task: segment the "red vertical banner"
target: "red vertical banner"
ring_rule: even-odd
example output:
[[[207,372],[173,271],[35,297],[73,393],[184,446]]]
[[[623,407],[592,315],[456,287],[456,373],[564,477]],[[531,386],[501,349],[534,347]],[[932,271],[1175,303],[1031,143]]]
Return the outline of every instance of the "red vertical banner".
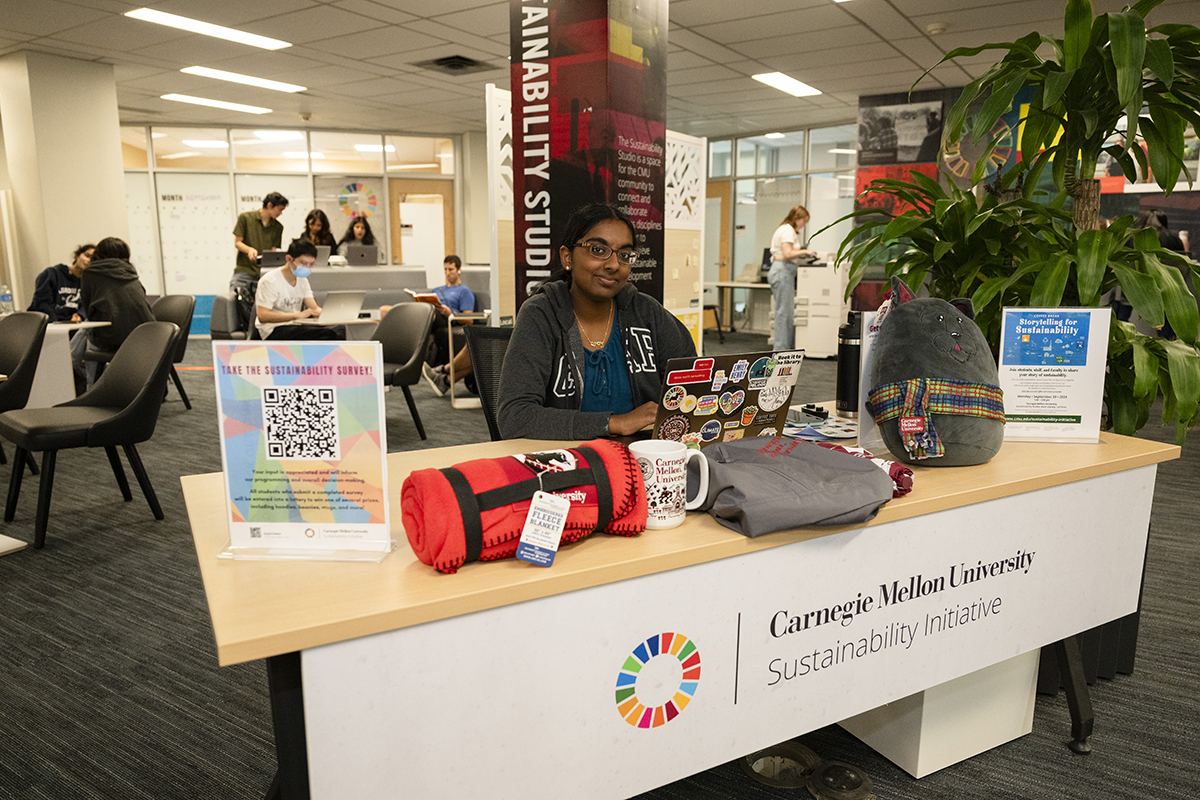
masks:
[[[661,301],[663,282],[667,0],[633,3],[603,0],[511,0],[511,65],[516,303],[518,307],[558,264],[558,246],[568,217],[575,209],[593,202],[610,202],[628,213],[634,223],[639,260],[629,279],[641,290]]]

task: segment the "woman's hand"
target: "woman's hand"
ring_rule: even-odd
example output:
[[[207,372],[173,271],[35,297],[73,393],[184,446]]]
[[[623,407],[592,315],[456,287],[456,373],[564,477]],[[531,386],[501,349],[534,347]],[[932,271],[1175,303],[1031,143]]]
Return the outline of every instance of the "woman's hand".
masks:
[[[609,419],[609,434],[615,436],[629,436],[653,424],[657,413],[658,406],[657,402],[648,402],[628,413],[611,415]]]

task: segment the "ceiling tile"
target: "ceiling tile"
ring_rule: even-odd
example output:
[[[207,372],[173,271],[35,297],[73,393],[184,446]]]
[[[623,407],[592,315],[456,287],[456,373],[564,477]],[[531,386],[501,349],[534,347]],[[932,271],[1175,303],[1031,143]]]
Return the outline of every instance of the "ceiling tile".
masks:
[[[685,84],[704,83],[710,83],[716,80],[737,78],[744,79],[742,75],[724,66],[714,64],[710,66],[691,69],[671,70],[668,74],[668,84],[671,88]]]
[[[54,35],[54,39],[85,44],[93,44],[102,43],[109,46],[119,43],[118,49],[128,52],[155,45],[187,38],[192,35],[176,29],[119,16],[104,17],[86,25],[62,31]]]
[[[38,0],[34,2],[4,3],[2,28],[7,31],[12,31],[27,35],[46,36],[62,31],[95,23],[107,16],[103,11],[79,6],[53,0]]]
[[[204,0],[200,2],[193,0],[158,0],[152,3],[141,0],[130,0],[127,6],[117,13],[122,13],[141,4],[152,7],[157,10],[220,25],[247,30],[245,24],[254,21],[267,19],[277,15],[315,7],[319,5],[313,0],[274,0],[270,3],[249,3],[238,0]]]
[[[672,31],[668,40],[687,50],[698,54],[718,63],[728,61],[739,60],[743,57],[736,52],[706,37],[689,30]]]
[[[681,50],[677,52],[668,54],[667,62],[668,70],[672,72],[680,70],[685,70],[705,66],[710,66],[714,64],[711,60],[690,52]]]
[[[149,46],[129,50],[129,52],[159,59],[165,59],[183,66],[198,64],[208,65],[213,62],[253,53],[259,54],[267,52],[249,46],[201,35],[185,33],[182,37]]]
[[[439,0],[436,9],[431,9],[427,3],[420,0],[375,0],[375,2],[424,17],[453,13],[495,3],[495,0]]]
[[[239,25],[240,29],[294,43],[322,42],[331,38],[357,32],[368,31],[381,26],[381,22],[375,19],[328,6],[317,6],[274,16],[268,19]]]
[[[383,95],[395,95],[408,89],[410,85],[401,79],[386,77],[377,77],[372,79],[336,84],[336,92],[343,96],[350,97],[375,99]]]
[[[808,9],[801,13],[746,17],[693,28],[695,33],[728,45],[741,42],[752,42],[785,34],[794,34],[793,47],[803,47],[810,38],[807,34],[852,24],[856,21],[845,11],[837,5],[830,3]]]
[[[394,9],[371,0],[341,0],[330,3],[332,7],[392,24],[400,24],[417,19],[416,15]]]
[[[729,0],[673,0],[668,8],[672,22],[677,21],[686,28],[726,21],[731,17]],[[812,7],[828,4],[828,0],[757,0],[752,7],[753,13],[757,15],[772,14],[786,15],[792,13],[803,15]]]
[[[503,34],[506,38],[509,34],[510,20],[510,7],[508,2],[501,2],[466,11],[436,16],[434,21],[481,36],[493,36]]]
[[[355,32],[347,35],[326,38],[322,43],[322,48],[331,50],[344,57],[366,60],[405,52],[410,50],[439,44],[443,41],[401,26],[388,26],[372,30]]]
[[[855,2],[842,6],[845,12],[876,33],[889,38],[920,33],[924,29],[919,27],[906,16],[898,12],[889,0],[855,0]],[[1044,4],[1047,0],[1032,0]]]
[[[849,48],[859,47],[882,41],[879,36],[858,24],[820,31],[820,35],[812,37],[807,47],[798,48],[795,35],[780,36],[766,39],[753,43],[735,44],[733,48],[749,57],[762,59],[780,55],[792,55],[800,51],[813,53],[826,52],[824,58],[828,61],[830,51],[836,50],[843,51]],[[837,58],[847,57],[844,55],[831,57]]]

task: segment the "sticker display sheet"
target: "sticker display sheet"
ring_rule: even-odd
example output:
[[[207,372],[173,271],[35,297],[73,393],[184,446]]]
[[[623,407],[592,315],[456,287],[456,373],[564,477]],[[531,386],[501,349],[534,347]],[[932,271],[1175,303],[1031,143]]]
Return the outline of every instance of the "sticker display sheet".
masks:
[[[1078,308],[1049,308],[1041,309],[1007,308],[1003,309],[999,380],[1003,395],[1006,420],[1004,440],[1098,442],[1111,310],[1106,307],[1098,309]]]
[[[388,510],[381,347],[377,342],[303,343],[296,342],[213,342],[213,357],[232,552],[250,548],[264,557],[358,551],[385,553],[392,549]]]
[[[653,438],[674,440],[703,448],[714,443],[761,435],[780,435],[803,359],[803,350],[736,354],[690,359],[672,359],[667,366],[667,373],[653,430]]]

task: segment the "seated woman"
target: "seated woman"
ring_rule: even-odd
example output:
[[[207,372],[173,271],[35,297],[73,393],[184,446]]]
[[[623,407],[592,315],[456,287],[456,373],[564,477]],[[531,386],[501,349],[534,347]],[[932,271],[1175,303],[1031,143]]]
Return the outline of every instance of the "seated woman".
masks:
[[[82,361],[85,349],[116,351],[134,329],[143,323],[155,320],[136,269],[130,262],[130,249],[124,241],[115,237],[107,237],[97,244],[90,262],[81,277],[80,306],[87,320],[93,322],[107,321],[112,325],[80,331],[71,341],[72,356],[77,375],[86,369],[87,386],[91,386],[96,380],[97,362]]]
[[[316,246],[330,246],[331,252],[336,250],[337,243],[332,233],[330,223],[326,214],[321,209],[314,209],[308,213],[305,219],[305,230],[299,238],[310,242]]]
[[[504,438],[581,440],[610,435],[630,435],[653,423],[668,359],[696,356],[693,339],[682,323],[653,299],[626,282],[637,256],[633,226],[627,216],[612,206],[597,204],[578,209],[568,220],[559,252],[560,268],[521,306],[503,365],[497,421]]]
[[[375,245],[375,240],[366,217],[356,217],[351,224],[338,244],[337,253],[342,256],[346,256],[350,246],[361,245],[366,246]]]

